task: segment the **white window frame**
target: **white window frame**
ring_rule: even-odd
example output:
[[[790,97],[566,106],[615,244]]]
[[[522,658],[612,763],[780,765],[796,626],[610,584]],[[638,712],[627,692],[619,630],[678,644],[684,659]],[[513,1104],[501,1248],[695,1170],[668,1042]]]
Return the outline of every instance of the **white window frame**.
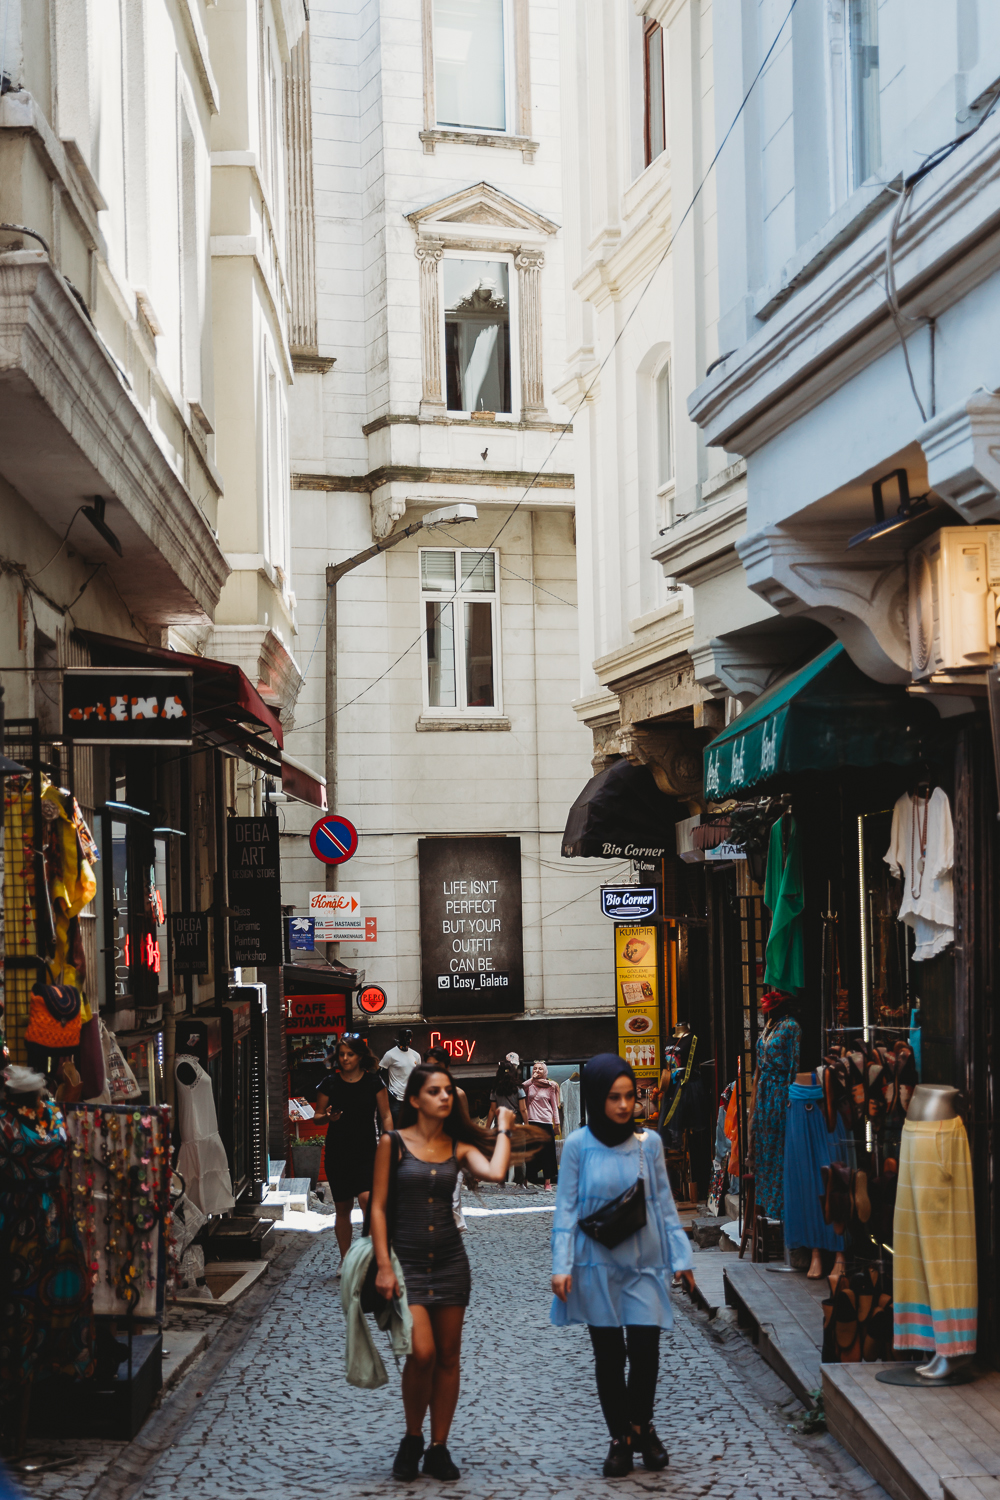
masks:
[[[653,447],[654,479],[658,509],[658,526],[669,527],[673,520],[673,501],[676,485],[676,452],[674,410],[674,383],[671,358],[668,354],[657,366],[652,379],[652,405],[654,442]],[[661,478],[661,445],[660,398],[661,381],[665,374],[668,382],[667,424],[670,455],[670,472],[666,478]]]
[[[882,162],[881,86],[878,91],[879,160],[875,162],[871,173],[866,178],[857,178],[855,174],[855,131],[854,86],[851,43],[851,0],[843,0],[843,62],[846,174],[848,195],[863,186],[866,181],[877,175]],[[881,85],[881,40],[877,46],[880,54],[879,77]],[[875,12],[878,25],[878,7],[876,3]]]
[[[501,598],[500,552],[494,548],[428,546],[419,548],[417,577],[420,607],[422,697],[424,716],[445,719],[499,719],[503,717],[500,614]],[[492,632],[494,705],[490,707],[464,705],[466,677],[464,623],[461,618],[461,605],[466,601],[492,603]],[[426,625],[426,603],[453,603],[456,686],[456,706],[432,706],[429,702],[429,679],[428,640]],[[457,586],[454,592],[425,590],[422,583],[422,556],[424,552],[452,552],[455,557],[455,574]],[[461,579],[461,556],[471,554],[479,557],[488,552],[493,556],[495,588],[492,593],[463,589]]]
[[[505,126],[502,130],[495,127],[441,122],[438,118],[438,98],[436,56],[434,37],[434,0],[428,0],[430,35],[430,59],[433,94],[432,128],[473,135],[518,136],[518,93],[516,72],[517,56],[515,29],[514,0],[502,0],[502,10]]]
[[[514,255],[508,252],[455,249],[449,248],[444,251],[439,269],[439,335],[441,355],[441,383],[442,397],[447,415],[452,420],[471,419],[471,412],[447,408],[446,319],[444,276],[444,261],[449,260],[478,261],[489,263],[505,262],[508,269],[508,314],[510,359],[511,411],[496,414],[519,422],[521,414],[522,382],[518,296],[519,292],[518,277]]]

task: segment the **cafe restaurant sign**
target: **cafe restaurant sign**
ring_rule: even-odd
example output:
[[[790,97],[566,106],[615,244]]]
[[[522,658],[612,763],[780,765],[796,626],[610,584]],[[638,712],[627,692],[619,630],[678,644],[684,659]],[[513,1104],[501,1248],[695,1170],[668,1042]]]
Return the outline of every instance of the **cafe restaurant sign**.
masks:
[[[193,672],[159,669],[66,668],[63,677],[63,735],[66,740],[85,745],[182,746],[193,744]]]

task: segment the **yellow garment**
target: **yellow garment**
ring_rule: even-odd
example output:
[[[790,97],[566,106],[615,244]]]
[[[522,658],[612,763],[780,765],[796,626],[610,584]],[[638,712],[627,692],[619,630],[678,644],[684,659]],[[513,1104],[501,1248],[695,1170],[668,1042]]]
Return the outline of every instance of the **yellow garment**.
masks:
[[[897,1349],[932,1350],[948,1356],[975,1354],[978,1310],[977,1254],[971,1159],[964,1123],[958,1117],[941,1121],[904,1122],[901,1142],[898,1185],[893,1226],[893,1284],[894,1344]]]
[[[47,857],[47,875],[54,920],[55,954],[48,965],[50,982],[81,987],[76,967],[67,961],[70,923],[96,895],[97,883],[90,863],[84,856],[84,846],[94,844],[84,824],[85,840],[78,841],[77,825],[66,813],[60,793],[43,775],[41,801],[55,811],[57,860]],[[5,861],[3,879],[6,955],[32,958],[38,951],[35,918],[34,828],[31,778],[11,777],[5,778]],[[24,1033],[28,1022],[31,989],[38,975],[36,969],[7,966],[4,990],[6,1040],[14,1062],[25,1063]],[[81,1016],[85,1023],[94,1014],[81,988]]]

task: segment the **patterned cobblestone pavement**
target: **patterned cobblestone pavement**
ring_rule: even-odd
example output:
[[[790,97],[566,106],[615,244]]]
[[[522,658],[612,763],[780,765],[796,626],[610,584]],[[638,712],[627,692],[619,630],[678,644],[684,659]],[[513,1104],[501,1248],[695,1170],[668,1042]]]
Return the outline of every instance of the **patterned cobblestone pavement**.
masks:
[[[343,1376],[343,1328],[333,1235],[314,1236],[289,1259],[273,1299],[245,1323],[245,1336],[233,1325],[231,1355],[216,1341],[215,1365],[194,1369],[159,1415],[161,1429],[122,1454],[108,1444],[55,1487],[36,1481],[27,1493],[109,1500],[300,1500],[393,1496],[438,1500],[446,1494],[480,1500],[520,1495],[545,1500],[662,1494],[681,1500],[839,1500],[850,1495],[882,1500],[884,1493],[829,1436],[802,1437],[788,1427],[796,1402],[723,1311],[712,1324],[679,1301],[674,1334],[666,1340],[656,1405],[657,1426],[672,1455],[668,1471],[606,1482],[599,1473],[607,1441],[597,1403],[586,1330],[555,1330],[548,1324],[548,1248],[551,1198],[506,1191],[484,1199],[492,1213],[470,1217],[467,1241],[473,1272],[473,1301],[466,1320],[462,1392],[450,1446],[463,1477],[449,1486],[421,1478],[410,1487],[394,1483],[388,1470],[403,1426],[398,1379],[387,1354],[391,1383],[376,1393],[348,1387]],[[716,1301],[723,1259],[716,1251],[696,1256],[696,1274]]]

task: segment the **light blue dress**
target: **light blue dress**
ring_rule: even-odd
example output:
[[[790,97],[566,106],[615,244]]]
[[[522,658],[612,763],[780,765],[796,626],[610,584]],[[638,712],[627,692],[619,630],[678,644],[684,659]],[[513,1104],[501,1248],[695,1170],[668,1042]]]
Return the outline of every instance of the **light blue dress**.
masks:
[[[570,1134],[562,1151],[552,1234],[553,1275],[572,1274],[572,1287],[566,1304],[554,1297],[550,1317],[554,1326],[581,1323],[599,1327],[641,1325],[672,1328],[673,1317],[669,1287],[672,1273],[692,1268],[691,1248],[674,1204],[661,1145],[654,1132],[641,1134],[647,1217],[646,1226],[613,1249],[606,1248],[580,1231],[577,1222],[617,1197],[638,1179],[640,1150],[638,1135],[615,1147],[603,1145],[586,1126]]]

